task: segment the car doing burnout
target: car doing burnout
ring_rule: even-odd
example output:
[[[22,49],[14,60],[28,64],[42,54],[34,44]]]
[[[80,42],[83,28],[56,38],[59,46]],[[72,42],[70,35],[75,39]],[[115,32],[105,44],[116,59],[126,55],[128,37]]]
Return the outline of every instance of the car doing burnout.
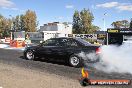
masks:
[[[94,52],[97,57],[100,52],[99,48],[100,47],[92,44],[91,44],[88,42],[80,38],[52,38],[50,39],[49,39],[39,44],[39,45],[27,47],[24,51],[24,57],[29,60],[34,60],[38,58],[40,59],[41,58],[47,58],[51,59],[49,58],[59,59],[63,59],[68,62],[71,66],[75,67],[79,67],[84,65],[84,60],[82,55],[79,55],[81,52],[89,54],[87,53],[92,53]]]

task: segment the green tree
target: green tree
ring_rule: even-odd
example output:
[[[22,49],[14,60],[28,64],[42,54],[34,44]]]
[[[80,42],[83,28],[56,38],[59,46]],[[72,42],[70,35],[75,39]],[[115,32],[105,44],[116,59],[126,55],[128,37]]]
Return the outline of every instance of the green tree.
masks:
[[[36,13],[33,11],[30,10],[26,11],[26,14],[24,16],[25,30],[27,32],[35,32],[37,27],[37,22],[36,18],[37,20]]]
[[[12,18],[13,24],[13,30],[15,31],[19,31],[20,29],[20,18],[18,14],[15,18]]]
[[[20,26],[20,30],[23,31],[25,30],[25,24],[24,19],[25,17],[22,13],[20,16],[20,23],[19,21]]]
[[[11,22],[11,20],[6,18],[3,18],[2,21],[1,30],[1,34],[2,36],[0,37],[9,37],[10,35]]]
[[[128,28],[130,26],[130,22],[129,24],[128,20],[123,20],[121,21],[122,23],[122,27],[124,28]]]
[[[100,27],[93,25],[92,26],[92,31],[93,33],[100,30]]]
[[[81,22],[80,15],[79,11],[76,10],[74,13],[73,18],[73,33],[78,33],[76,34],[81,33],[82,33],[81,26]]]
[[[130,26],[128,21],[127,20],[124,20],[120,21],[116,21],[111,24],[114,28],[128,28]]]
[[[38,23],[36,13],[34,11],[28,10],[27,10],[25,14],[18,15],[15,17],[10,18],[12,19],[8,19],[3,16],[0,14],[0,37],[9,37],[10,35],[10,31],[11,29],[15,31],[21,31],[32,32],[36,31]]]
[[[3,27],[3,21],[4,17],[0,14],[0,33],[2,31]]]
[[[121,28],[122,26],[122,25],[121,21],[115,21],[117,22],[113,22],[111,25],[115,28]]]
[[[82,29],[84,34],[93,33],[92,28],[92,22],[94,19],[93,15],[90,11],[90,10],[83,9],[80,13],[81,21],[82,25]]]
[[[87,11],[84,7],[84,9],[79,12],[80,11],[75,11],[73,17],[73,33],[80,34],[88,34],[93,33],[101,28],[99,28],[99,27],[92,24],[93,20],[94,20],[94,16],[93,16],[92,12],[90,12],[89,8]]]

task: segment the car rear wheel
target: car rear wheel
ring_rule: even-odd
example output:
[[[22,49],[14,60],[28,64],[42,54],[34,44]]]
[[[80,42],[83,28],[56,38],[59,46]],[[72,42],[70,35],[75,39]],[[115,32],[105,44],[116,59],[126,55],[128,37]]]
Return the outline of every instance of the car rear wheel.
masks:
[[[81,67],[83,65],[82,60],[79,56],[75,55],[71,55],[69,59],[69,64],[74,67]]]
[[[29,50],[28,50],[25,55],[25,58],[28,60],[34,60],[34,55],[33,51]]]

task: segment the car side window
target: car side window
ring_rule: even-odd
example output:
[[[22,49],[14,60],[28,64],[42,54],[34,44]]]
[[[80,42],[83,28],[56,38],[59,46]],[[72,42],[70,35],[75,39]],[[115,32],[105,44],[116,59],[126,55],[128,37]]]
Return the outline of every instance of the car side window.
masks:
[[[66,39],[60,39],[60,45],[63,46],[67,46],[67,44],[68,40]]]
[[[71,39],[61,39],[60,44],[62,46],[78,46],[76,41],[72,41]]]
[[[58,46],[59,44],[59,42],[55,39],[50,39],[46,40],[43,44],[43,46]]]
[[[71,46],[78,46],[78,44],[75,40],[71,39],[70,38]]]

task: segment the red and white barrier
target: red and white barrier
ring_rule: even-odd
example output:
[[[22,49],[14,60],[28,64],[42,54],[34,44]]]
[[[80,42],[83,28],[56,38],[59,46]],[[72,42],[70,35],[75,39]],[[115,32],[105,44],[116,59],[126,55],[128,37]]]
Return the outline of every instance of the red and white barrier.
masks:
[[[7,37],[7,39],[5,36],[5,43],[10,43],[11,39],[12,38]]]

